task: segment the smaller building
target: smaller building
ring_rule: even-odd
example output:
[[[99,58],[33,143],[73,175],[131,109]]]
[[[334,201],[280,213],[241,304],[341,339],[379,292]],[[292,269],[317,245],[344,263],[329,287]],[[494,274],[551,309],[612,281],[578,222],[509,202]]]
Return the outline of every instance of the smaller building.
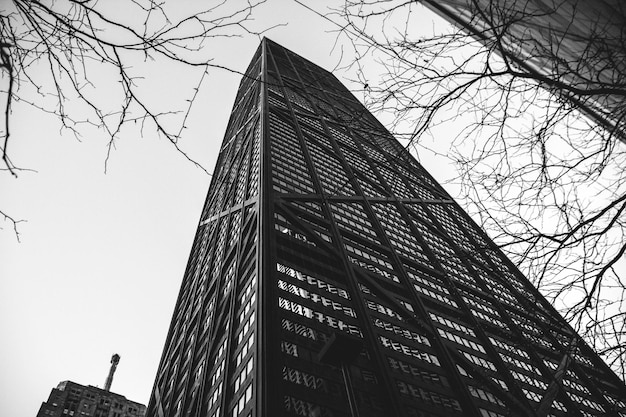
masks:
[[[71,381],[62,381],[57,387],[52,389],[51,393],[47,402],[43,402],[36,417],[88,417],[144,417],[146,409],[145,405],[129,400],[122,395],[92,386],[84,386]]]

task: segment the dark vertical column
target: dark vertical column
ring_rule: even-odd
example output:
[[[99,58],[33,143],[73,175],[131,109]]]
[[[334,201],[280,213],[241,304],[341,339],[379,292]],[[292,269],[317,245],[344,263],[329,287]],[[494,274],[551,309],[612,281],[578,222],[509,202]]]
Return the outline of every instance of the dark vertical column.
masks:
[[[261,64],[260,89],[260,167],[259,190],[258,219],[258,250],[257,254],[258,282],[257,320],[256,363],[256,394],[256,417],[273,415],[272,405],[273,401],[271,388],[272,382],[271,363],[275,352],[271,352],[272,336],[269,331],[270,312],[272,307],[271,298],[271,266],[270,262],[271,250],[270,234],[271,230],[271,192],[272,186],[271,175],[270,145],[267,94],[267,60],[268,48],[266,39],[262,39]]]

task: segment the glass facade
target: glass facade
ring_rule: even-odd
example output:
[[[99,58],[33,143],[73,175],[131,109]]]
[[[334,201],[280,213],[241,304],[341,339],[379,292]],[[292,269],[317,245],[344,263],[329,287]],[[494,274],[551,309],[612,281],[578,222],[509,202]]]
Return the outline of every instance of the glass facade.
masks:
[[[369,416],[435,417],[440,416],[626,416],[625,385],[578,336],[441,187],[332,74],[265,38],[242,80],[212,180],[172,320],[147,413],[150,417],[215,416],[310,416],[314,417]]]

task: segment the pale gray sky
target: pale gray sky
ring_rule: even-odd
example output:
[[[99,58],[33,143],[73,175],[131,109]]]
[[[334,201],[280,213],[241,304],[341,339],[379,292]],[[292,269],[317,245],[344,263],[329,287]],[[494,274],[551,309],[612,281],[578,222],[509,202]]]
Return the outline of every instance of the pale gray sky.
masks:
[[[123,131],[112,154],[105,174],[106,140],[96,132],[86,131],[81,143],[71,136],[60,134],[58,120],[18,104],[14,106],[11,157],[19,166],[35,169],[37,173],[23,172],[16,180],[5,172],[0,173],[0,209],[27,221],[19,224],[21,243],[17,243],[8,223],[0,221],[0,339],[0,417],[35,417],[41,403],[61,380],[71,380],[81,384],[103,386],[112,353],[119,353],[122,357],[111,389],[133,400],[147,404],[178,291],[210,178],[179,155],[167,141],[159,139],[148,126],[142,138],[137,128],[129,127]],[[328,69],[335,67],[341,56],[340,44],[333,49],[336,35],[329,24],[290,0],[271,0],[256,13],[257,27],[267,27],[279,23],[287,24],[266,33],[270,38]],[[212,171],[240,78],[234,74],[214,69],[203,86],[181,145],[196,160]],[[259,43],[258,37],[248,36],[213,45],[212,55],[222,63],[243,72]],[[183,82],[179,73],[173,70],[156,75],[155,99],[168,103],[170,91]],[[309,2],[319,10],[335,0]]]

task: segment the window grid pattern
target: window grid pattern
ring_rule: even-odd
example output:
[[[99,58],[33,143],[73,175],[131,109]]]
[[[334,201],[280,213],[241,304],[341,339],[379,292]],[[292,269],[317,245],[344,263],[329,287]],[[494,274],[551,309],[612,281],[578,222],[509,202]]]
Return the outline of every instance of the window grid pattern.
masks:
[[[372,197],[383,197],[388,195],[386,192],[374,186],[371,182],[361,178],[356,177],[357,182],[363,191],[365,196]]]
[[[287,85],[285,87],[285,93],[288,99],[292,104],[297,106],[302,109],[309,112],[314,112],[311,106],[304,97],[292,88]]]
[[[398,173],[391,170],[382,165],[378,165],[378,170],[382,175],[388,185],[391,189],[394,195],[400,198],[407,198],[407,199],[415,197],[401,178]]]
[[[343,145],[351,146],[353,149],[358,149],[355,141],[339,127],[336,127],[330,124],[329,129],[332,135],[336,141]]]
[[[272,144],[272,157],[274,189],[279,192],[291,192],[304,194],[315,193],[315,189],[306,169],[302,170],[306,165],[300,146],[293,127],[279,117],[272,113],[270,116],[270,133],[273,139]]]
[[[329,195],[354,195],[354,191],[350,181],[342,165],[335,156],[332,155],[321,147],[311,142],[308,147],[311,157],[324,191]]]
[[[326,152],[334,153],[333,147],[330,141],[325,134],[320,132],[316,129],[310,126],[309,124],[313,119],[305,118],[301,116],[297,117],[298,123],[303,133],[307,138],[308,140],[312,140],[316,142],[323,147]]]
[[[286,110],[287,108],[283,95],[279,87],[273,84],[268,84],[268,104],[271,106],[278,107]]]
[[[374,204],[373,207],[379,221],[380,221],[387,236],[398,253],[408,258],[430,266],[428,259],[421,246],[415,238],[409,227],[403,219],[397,209],[392,204]]]
[[[368,161],[360,154],[356,152],[351,150],[347,147],[343,146],[341,150],[348,163],[353,170],[362,174],[369,181],[377,185],[381,185],[380,184],[374,172],[370,166]]]
[[[380,244],[371,222],[364,210],[363,205],[356,203],[347,204],[345,203],[337,203],[330,206],[335,220],[341,229],[357,234],[362,237]]]
[[[407,268],[407,273],[412,281],[414,289],[420,294],[443,303],[456,309],[458,309],[458,305],[450,296],[449,290],[442,285],[442,281],[433,277],[425,278],[424,274],[416,272],[412,272],[411,269]]]
[[[260,154],[260,127],[258,122],[255,127],[254,132],[253,141],[251,146],[250,173],[248,185],[247,198],[250,198],[258,195],[259,187]]]

